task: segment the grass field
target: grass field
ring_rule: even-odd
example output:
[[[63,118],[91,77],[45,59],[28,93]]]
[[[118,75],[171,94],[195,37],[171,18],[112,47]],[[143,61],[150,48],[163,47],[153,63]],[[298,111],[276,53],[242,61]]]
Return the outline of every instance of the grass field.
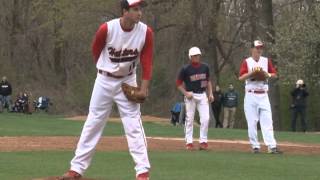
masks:
[[[152,151],[149,153],[152,166],[152,180],[234,180],[320,180],[320,155],[285,155],[276,156],[265,154],[254,155],[250,153],[232,152],[201,152],[197,151],[193,152],[164,152]],[[39,177],[56,176],[62,174],[69,166],[69,162],[73,155],[71,151],[38,151],[36,152],[0,152],[0,180],[25,180]],[[61,117],[42,114],[34,115],[8,114],[0,114],[0,136],[79,136],[83,122],[65,120]],[[86,176],[94,178],[110,180],[134,180],[133,162],[127,151],[121,152],[97,152],[94,157],[92,165],[87,171]],[[183,127],[173,127],[169,125],[161,125],[153,123],[144,123],[147,136],[183,137]],[[284,132],[277,132],[276,134],[278,141],[286,141],[308,143],[320,143],[320,135]],[[247,139],[246,130],[238,130],[210,129],[209,136],[212,139]],[[118,123],[109,123],[104,134],[108,136],[114,136],[123,135],[122,125]],[[197,134],[198,136],[198,128],[196,128]]]
[[[82,121],[73,121],[67,120],[62,117],[43,114],[26,115],[22,114],[6,114],[0,114],[0,136],[79,136],[84,122]],[[175,127],[168,124],[161,124],[150,122],[145,122],[144,126],[147,136],[176,137],[183,137],[183,127]],[[302,133],[282,132],[276,132],[275,134],[278,141],[285,141],[305,143],[315,143],[320,144],[320,134],[307,133],[307,134]],[[247,130],[241,129],[219,129],[211,128],[208,134],[210,139],[238,139],[247,140]],[[104,133],[105,136],[116,136],[123,135],[122,123],[108,122],[107,126]],[[195,136],[198,136],[199,132],[199,128],[195,126]]]
[[[172,152],[168,153],[158,152],[150,152],[150,159],[152,163],[152,180],[225,180],[319,180],[320,175],[319,171],[320,163],[320,156],[310,156],[290,155],[274,156],[265,154],[255,155],[249,153],[213,152]],[[1,161],[0,166],[0,179],[7,180],[20,180],[31,179],[35,177],[55,176],[64,172],[68,167],[68,163],[72,156],[72,152],[14,152],[9,153],[0,153],[0,157]],[[94,157],[92,165],[85,175],[89,177],[110,180],[133,180],[134,173],[131,158],[127,152],[98,152]]]

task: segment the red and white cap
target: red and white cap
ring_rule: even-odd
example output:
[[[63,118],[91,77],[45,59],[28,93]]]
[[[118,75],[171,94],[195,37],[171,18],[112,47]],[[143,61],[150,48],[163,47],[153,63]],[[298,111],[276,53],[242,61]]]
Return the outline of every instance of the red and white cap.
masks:
[[[263,45],[262,41],[258,40],[255,40],[253,43],[253,47],[257,48],[261,48],[264,47],[264,43]]]
[[[143,7],[147,5],[147,3],[143,0],[126,0],[128,3],[129,7],[133,7],[139,5]]]

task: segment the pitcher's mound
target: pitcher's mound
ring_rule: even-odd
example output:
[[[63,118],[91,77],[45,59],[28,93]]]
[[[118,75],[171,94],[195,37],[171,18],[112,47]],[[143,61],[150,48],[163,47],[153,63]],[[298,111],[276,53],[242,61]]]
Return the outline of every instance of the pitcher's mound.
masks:
[[[58,177],[49,177],[37,178],[31,179],[34,180],[58,180],[62,177],[56,176]],[[83,177],[84,178],[76,179],[79,180],[98,180],[96,179],[95,179]]]

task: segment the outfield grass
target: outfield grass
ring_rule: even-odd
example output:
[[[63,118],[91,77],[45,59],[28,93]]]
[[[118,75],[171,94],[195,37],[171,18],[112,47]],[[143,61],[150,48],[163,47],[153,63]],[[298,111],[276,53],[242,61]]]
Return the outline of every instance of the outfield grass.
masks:
[[[201,151],[189,152],[184,151],[178,152],[163,152],[151,151],[149,154],[152,165],[152,180],[234,180],[316,180],[320,179],[320,155],[275,155],[261,154],[255,155],[250,153],[232,152],[199,152]],[[69,151],[38,151],[34,152],[0,152],[0,180],[27,180],[38,177],[56,176],[61,174],[69,168],[69,161],[73,156],[73,152]],[[10,114],[4,113],[0,115],[0,136],[79,136],[81,130],[84,122],[66,120],[58,116],[51,116],[44,114],[25,115],[21,114]],[[86,176],[100,179],[113,180],[130,180],[134,179],[134,164],[128,152],[97,152],[93,160],[92,166],[87,171]],[[183,137],[183,127],[174,127],[168,124],[159,124],[148,122],[144,124],[147,136]],[[320,135],[285,132],[276,132],[277,140],[284,141],[311,143],[320,143]],[[209,138],[226,139],[247,139],[247,131],[238,129],[209,129]],[[104,135],[111,136],[123,135],[123,129],[121,124],[112,122],[108,124]],[[198,135],[199,129],[195,127],[195,134]]]
[[[82,121],[72,121],[63,119],[63,117],[47,115],[48,114],[35,114],[31,115],[2,113],[0,116],[0,136],[79,136],[84,122]],[[161,124],[150,122],[145,122],[144,126],[147,136],[177,137],[184,137],[183,127],[175,127],[169,124]],[[316,143],[320,144],[320,134],[309,134],[286,132],[277,132],[275,133],[277,141],[285,141],[307,143]],[[209,130],[209,139],[240,139],[247,140],[247,130],[241,129],[217,129],[213,128]],[[105,136],[120,136],[124,134],[122,124],[114,122],[108,122],[107,126],[104,133]],[[199,137],[199,128],[195,127],[194,137]]]
[[[320,176],[319,170],[320,164],[320,156],[282,155],[274,155],[262,154],[256,155],[248,153],[222,152],[198,152],[173,152],[169,153],[159,152],[150,152],[150,159],[152,163],[152,180],[243,180],[318,180]],[[73,152],[12,152],[10,153],[0,153],[0,157],[1,161],[0,166],[0,179],[7,180],[25,180],[37,177],[57,176],[61,174],[69,167],[68,163],[72,157]],[[130,180],[134,179],[133,161],[127,152],[97,152],[91,165],[86,174],[87,177],[110,180]]]

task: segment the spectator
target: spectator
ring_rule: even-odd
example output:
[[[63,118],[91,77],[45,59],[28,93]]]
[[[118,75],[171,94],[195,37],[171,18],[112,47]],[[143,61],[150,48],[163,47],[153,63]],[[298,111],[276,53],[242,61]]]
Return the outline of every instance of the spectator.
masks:
[[[51,103],[51,102],[50,98],[49,98],[45,96],[40,96],[37,101],[36,99],[33,103],[34,111],[43,110],[46,112],[50,111],[49,110],[49,106],[54,104]]]
[[[211,106],[216,123],[215,126],[217,128],[221,127],[220,128],[224,127],[220,121],[220,115],[223,103],[223,94],[220,89],[219,85],[216,85],[215,90],[213,93],[214,99],[214,100],[211,104]]]
[[[29,98],[27,93],[24,93],[20,92],[19,95],[18,95],[13,107],[12,108],[12,112],[31,113],[30,111],[29,104]]]
[[[233,128],[234,126],[235,116],[236,110],[238,103],[238,94],[234,89],[234,88],[233,84],[229,84],[229,86],[228,91],[224,94],[223,101],[224,109],[224,113],[223,128]]]
[[[175,104],[171,110],[171,122],[175,127],[178,122],[181,126],[182,125],[185,123],[185,106],[184,102],[179,102],[175,103]]]
[[[9,112],[10,111],[11,111],[12,104],[11,101],[12,87],[10,83],[8,81],[6,77],[7,76],[3,76],[0,85],[0,112],[4,111],[3,110],[3,108],[7,108]]]
[[[307,128],[306,121],[306,103],[307,97],[309,94],[306,89],[306,85],[304,84],[303,80],[299,79],[296,83],[296,85],[295,89],[291,91],[292,101],[291,107],[292,111],[292,131],[295,132],[296,130],[296,119],[300,113],[302,131],[305,132],[306,132]]]

